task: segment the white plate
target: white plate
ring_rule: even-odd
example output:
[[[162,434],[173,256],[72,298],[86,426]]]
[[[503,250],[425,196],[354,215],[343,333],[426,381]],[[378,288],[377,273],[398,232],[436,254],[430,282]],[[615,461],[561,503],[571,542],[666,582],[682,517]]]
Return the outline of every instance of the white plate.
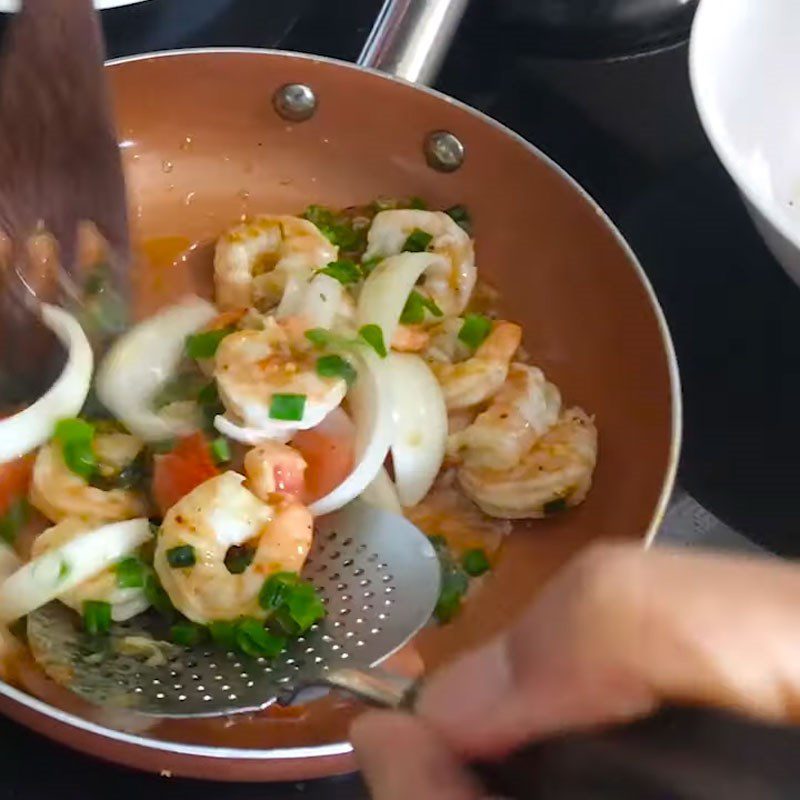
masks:
[[[99,10],[109,9],[139,3],[146,2],[149,0],[95,0],[95,7]],[[20,0],[0,0],[0,13],[5,13],[17,11],[20,5]]]

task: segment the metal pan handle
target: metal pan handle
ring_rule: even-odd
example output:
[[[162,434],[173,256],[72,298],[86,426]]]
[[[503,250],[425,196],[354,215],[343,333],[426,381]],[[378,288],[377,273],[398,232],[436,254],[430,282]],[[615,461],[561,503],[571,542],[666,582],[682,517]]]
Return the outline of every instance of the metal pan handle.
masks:
[[[357,61],[358,65],[378,70],[414,83],[429,85],[437,75],[458,26],[465,12],[469,0],[386,0]]]

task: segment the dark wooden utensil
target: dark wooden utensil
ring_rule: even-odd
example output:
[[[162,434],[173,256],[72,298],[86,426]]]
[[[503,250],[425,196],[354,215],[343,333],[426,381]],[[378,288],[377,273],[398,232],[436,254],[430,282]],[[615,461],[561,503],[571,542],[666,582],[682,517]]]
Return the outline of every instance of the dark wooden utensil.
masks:
[[[49,378],[47,368],[57,356],[52,339],[35,320],[36,306],[26,294],[39,301],[60,302],[77,297],[75,272],[78,225],[91,220],[110,245],[110,260],[118,289],[126,290],[129,241],[124,180],[107,85],[103,70],[104,52],[99,22],[91,0],[24,0],[21,11],[10,24],[0,63],[0,230],[10,238],[10,259],[0,294],[0,333],[3,342],[2,363],[7,385],[31,389]],[[27,239],[38,231],[48,231],[58,244],[60,269],[36,270],[27,254]]]

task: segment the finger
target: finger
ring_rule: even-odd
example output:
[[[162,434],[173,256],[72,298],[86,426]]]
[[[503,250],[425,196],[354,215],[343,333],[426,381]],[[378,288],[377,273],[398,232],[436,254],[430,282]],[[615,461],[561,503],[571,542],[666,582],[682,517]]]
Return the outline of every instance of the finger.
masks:
[[[482,795],[477,784],[440,738],[419,721],[408,715],[391,712],[370,712],[357,719],[351,730],[351,736],[359,763],[374,800],[477,800]]]
[[[574,562],[545,589],[535,605],[507,634],[431,679],[418,704],[419,711],[460,753],[472,756],[501,754],[531,739],[603,723],[623,721],[646,715],[664,701],[699,703],[744,712],[772,721],[796,721],[800,707],[800,634],[794,612],[800,602],[800,571],[779,562],[667,552],[644,553],[625,547],[597,549]]]

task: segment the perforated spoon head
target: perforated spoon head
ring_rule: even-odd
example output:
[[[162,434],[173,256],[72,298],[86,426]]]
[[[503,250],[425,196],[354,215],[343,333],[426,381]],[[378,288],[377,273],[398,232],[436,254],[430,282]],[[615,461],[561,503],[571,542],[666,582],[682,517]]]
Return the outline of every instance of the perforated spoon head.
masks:
[[[439,593],[440,569],[436,552],[426,536],[404,518],[357,502],[336,513],[318,520],[312,549],[303,572],[321,594],[328,614],[275,659],[255,658],[209,645],[187,648],[169,645],[162,664],[149,664],[141,658],[121,653],[117,644],[126,637],[143,636],[159,639],[165,634],[155,614],[146,614],[115,626],[101,647],[83,631],[78,616],[57,601],[28,616],[28,638],[32,653],[50,677],[92,703],[163,717],[209,717],[259,710],[275,702],[289,702],[301,689],[337,682],[334,677],[339,670],[365,670],[380,663],[406,643],[430,619]]]

